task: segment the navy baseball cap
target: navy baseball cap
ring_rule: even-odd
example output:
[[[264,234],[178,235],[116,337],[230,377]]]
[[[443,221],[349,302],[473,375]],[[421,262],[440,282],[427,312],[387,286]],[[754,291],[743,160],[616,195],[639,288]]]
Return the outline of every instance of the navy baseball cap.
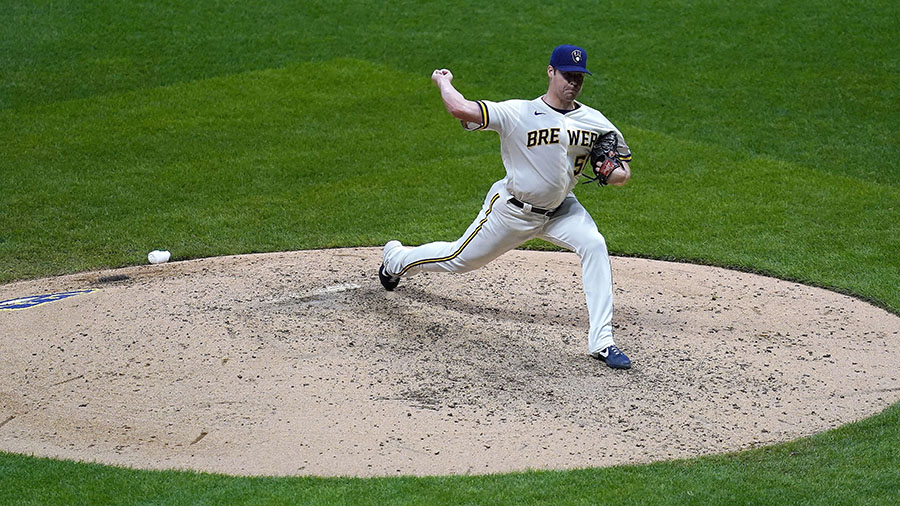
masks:
[[[592,73],[586,69],[587,53],[583,48],[572,45],[560,45],[553,50],[549,64],[560,71],[567,72],[581,72],[592,76]]]

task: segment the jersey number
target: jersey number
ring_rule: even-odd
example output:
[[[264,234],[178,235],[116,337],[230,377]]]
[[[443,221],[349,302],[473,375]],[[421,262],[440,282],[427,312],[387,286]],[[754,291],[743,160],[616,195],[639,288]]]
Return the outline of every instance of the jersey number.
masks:
[[[589,155],[581,155],[575,158],[574,165],[574,175],[579,176],[583,171],[588,162]]]

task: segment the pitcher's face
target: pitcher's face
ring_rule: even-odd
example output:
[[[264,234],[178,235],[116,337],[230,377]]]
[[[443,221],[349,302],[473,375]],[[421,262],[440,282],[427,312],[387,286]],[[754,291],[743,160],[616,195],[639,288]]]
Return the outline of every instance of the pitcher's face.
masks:
[[[548,91],[557,97],[560,101],[569,103],[574,101],[580,94],[584,81],[584,73],[578,72],[563,72],[551,67],[548,71],[550,81]]]

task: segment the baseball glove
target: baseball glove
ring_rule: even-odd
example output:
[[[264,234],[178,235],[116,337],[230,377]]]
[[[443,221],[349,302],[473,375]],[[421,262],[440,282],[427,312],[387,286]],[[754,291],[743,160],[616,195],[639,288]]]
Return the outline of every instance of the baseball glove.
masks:
[[[593,173],[593,177],[587,173],[583,174],[589,180],[584,183],[596,182],[600,186],[606,185],[610,174],[617,168],[622,166],[617,154],[617,136],[615,131],[611,131],[598,137],[592,146],[589,155],[588,165]]]

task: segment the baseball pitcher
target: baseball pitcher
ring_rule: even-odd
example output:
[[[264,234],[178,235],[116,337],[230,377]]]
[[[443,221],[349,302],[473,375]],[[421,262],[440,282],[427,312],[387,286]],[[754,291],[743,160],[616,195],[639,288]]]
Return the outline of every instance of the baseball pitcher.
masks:
[[[460,121],[467,130],[491,130],[499,133],[502,160],[507,175],[492,186],[478,215],[462,236],[454,242],[436,242],[408,248],[394,239],[385,245],[379,279],[387,290],[395,290],[401,278],[423,272],[464,272],[479,268],[506,252],[533,238],[540,238],[575,252],[580,258],[590,323],[587,352],[612,368],[629,369],[631,361],[615,344],[612,329],[613,299],[611,269],[606,243],[591,216],[571,192],[582,176],[601,185],[623,186],[631,177],[631,152],[619,130],[600,112],[577,101],[586,75],[587,52],[578,46],[563,45],[553,49],[547,69],[548,85],[546,93],[532,100],[511,100],[500,102],[467,100],[452,84],[453,74],[447,69],[435,69],[432,78],[449,113]]]

